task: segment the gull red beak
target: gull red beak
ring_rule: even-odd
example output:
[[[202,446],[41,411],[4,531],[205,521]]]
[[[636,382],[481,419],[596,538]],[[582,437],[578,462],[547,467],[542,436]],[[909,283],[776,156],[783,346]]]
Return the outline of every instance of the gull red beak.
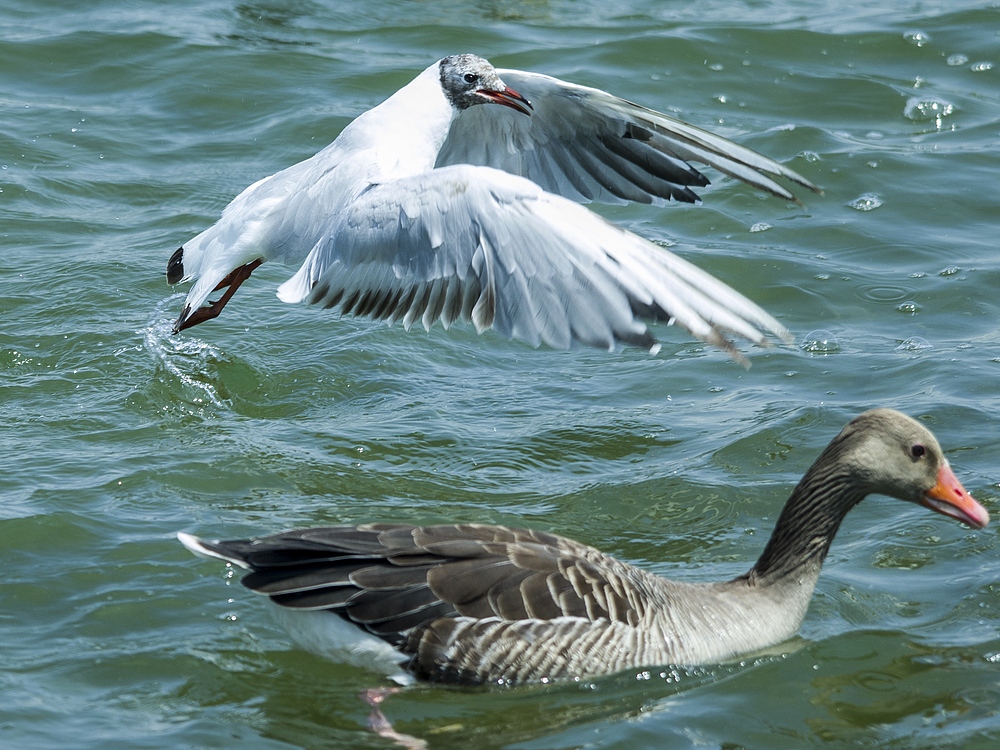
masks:
[[[530,101],[514,90],[506,86],[502,91],[498,91],[485,89],[478,89],[477,93],[489,99],[495,103],[511,108],[526,115],[531,115],[532,106]]]
[[[990,519],[988,511],[973,498],[964,488],[952,471],[949,465],[945,462],[939,471],[936,484],[924,494],[921,505],[934,511],[958,520],[974,528],[983,528],[988,524]]]

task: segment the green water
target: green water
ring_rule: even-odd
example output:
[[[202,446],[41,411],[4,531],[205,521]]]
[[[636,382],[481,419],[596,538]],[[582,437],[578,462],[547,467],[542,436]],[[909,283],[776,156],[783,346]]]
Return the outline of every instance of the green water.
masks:
[[[666,575],[709,581],[743,572],[757,555],[790,487],[842,424],[867,406],[892,406],[927,419],[965,486],[997,516],[1000,497],[1000,269],[997,173],[1000,137],[1000,8],[988,2],[619,2],[149,2],[12,0],[0,7],[0,452],[0,745],[11,748],[202,747],[392,748],[369,731],[359,691],[385,682],[374,673],[320,661],[291,647],[263,605],[212,562],[192,558],[172,537],[178,529],[215,537],[260,534],[297,526],[374,520],[499,522],[554,530]],[[751,371],[661,325],[662,353],[537,350],[464,329],[411,332],[280,303],[273,291],[295,269],[263,266],[218,320],[173,338],[166,333],[183,300],[162,279],[166,258],[248,184],[319,150],[346,124],[442,55],[459,51],[593,85],[717,131],[789,164],[827,191],[801,208],[761,196],[713,172],[701,206],[597,208],[614,221],[672,248],[763,304],[796,334],[795,346],[751,350]],[[976,533],[917,507],[874,497],[849,516],[833,548],[798,642],[744,663],[616,676],[589,683],[492,692],[415,687],[385,702],[397,730],[425,738],[433,748],[993,748],[1000,744],[1000,568],[996,527]]]

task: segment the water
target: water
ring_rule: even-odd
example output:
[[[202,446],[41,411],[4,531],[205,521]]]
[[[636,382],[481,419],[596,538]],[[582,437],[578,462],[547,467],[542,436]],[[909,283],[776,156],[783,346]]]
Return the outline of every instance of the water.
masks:
[[[368,731],[360,690],[384,683],[373,673],[318,661],[292,647],[262,606],[217,564],[192,558],[172,537],[177,530],[232,537],[306,525],[374,520],[499,522],[556,530],[663,574],[708,580],[742,573],[756,557],[790,487],[841,425],[864,408],[885,404],[922,417],[935,430],[965,486],[997,515],[1000,433],[996,168],[1000,130],[1000,11],[995,3],[892,1],[849,8],[835,2],[382,2],[14,2],[0,9],[3,127],[0,131],[0,387],[3,395],[0,485],[0,654],[0,739],[5,747],[392,747]],[[661,325],[662,353],[538,350],[461,329],[412,332],[279,303],[273,290],[293,269],[263,266],[219,319],[176,338],[166,332],[182,301],[162,280],[166,259],[177,246],[215,220],[228,200],[252,181],[314,153],[350,121],[443,54],[460,51],[593,85],[706,126],[788,163],[827,190],[801,208],[765,198],[714,173],[702,206],[597,208],[612,220],[666,244],[762,303],[796,334],[795,345],[753,350],[751,371]],[[994,747],[1000,740],[1000,570],[996,530],[973,532],[914,506],[873,498],[850,515],[832,551],[798,642],[745,662],[495,693],[418,687],[387,700],[385,712],[398,728],[441,748]]]

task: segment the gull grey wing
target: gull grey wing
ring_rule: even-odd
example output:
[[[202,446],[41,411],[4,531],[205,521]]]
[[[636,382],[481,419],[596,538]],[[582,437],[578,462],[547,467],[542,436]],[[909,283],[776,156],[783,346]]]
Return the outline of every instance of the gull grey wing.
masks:
[[[534,107],[530,117],[506,108],[474,107],[464,110],[454,122],[436,163],[440,166],[463,163],[490,166],[528,178],[547,190],[577,201],[663,203],[671,198],[689,203],[699,200],[691,188],[708,185],[708,179],[688,163],[694,162],[711,166],[719,171],[786,200],[798,200],[771,177],[781,177],[815,192],[821,191],[801,175],[775,161],[717,135],[597,89],[577,85],[539,74],[507,69],[497,71],[505,83],[526,97]]]
[[[669,252],[613,225],[573,202],[545,192],[528,180],[491,168],[459,165],[369,187],[340,216],[326,239],[315,246],[297,273],[279,288],[279,297],[286,302],[308,302],[410,326],[419,319],[428,330],[439,319],[446,327],[458,319],[471,320],[479,332],[488,329],[531,344],[565,348],[578,343],[610,349],[620,342],[655,349],[656,342],[642,318],[674,321],[699,338],[719,346],[741,361],[726,333],[764,344],[764,330],[786,340],[788,331],[762,309],[715,278]]]

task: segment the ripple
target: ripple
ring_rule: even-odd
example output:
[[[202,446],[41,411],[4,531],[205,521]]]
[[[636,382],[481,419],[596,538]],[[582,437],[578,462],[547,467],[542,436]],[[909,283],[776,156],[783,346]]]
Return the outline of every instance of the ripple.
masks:
[[[882,206],[883,202],[880,196],[875,193],[865,193],[847,204],[850,207],[860,211],[867,212],[878,208]]]
[[[883,285],[872,285],[870,286],[863,286],[858,289],[858,293],[861,298],[871,301],[880,302],[891,302],[905,298],[909,292],[907,289],[893,286]]]

